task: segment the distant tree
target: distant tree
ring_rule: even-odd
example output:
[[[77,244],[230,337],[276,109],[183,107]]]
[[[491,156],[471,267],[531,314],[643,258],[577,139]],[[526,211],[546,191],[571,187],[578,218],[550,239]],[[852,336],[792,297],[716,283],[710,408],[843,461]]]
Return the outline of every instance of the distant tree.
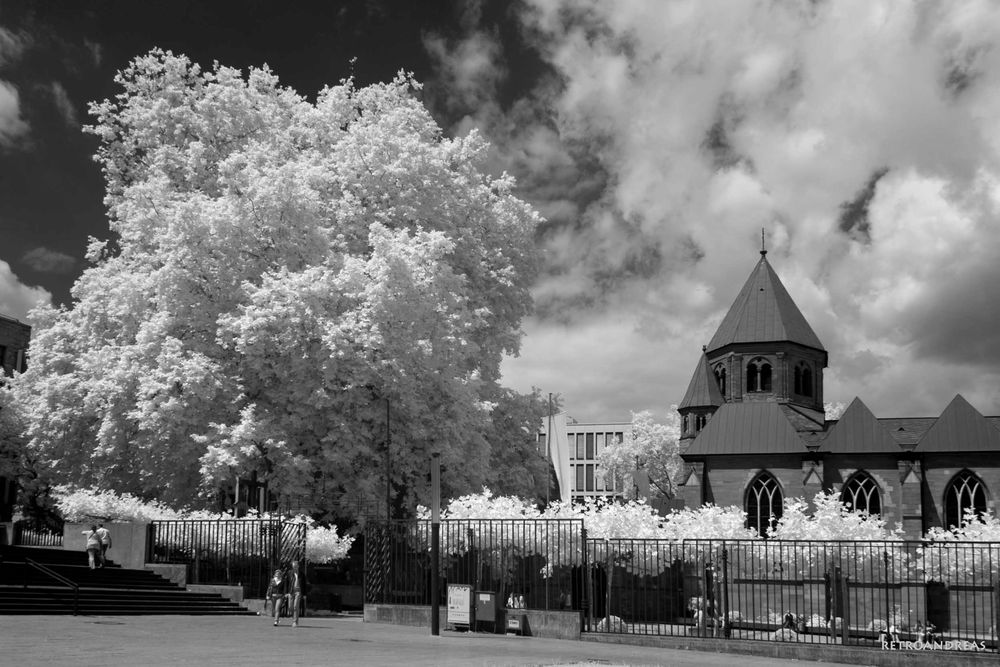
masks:
[[[676,406],[672,406],[667,422],[663,424],[654,422],[651,413],[647,411],[632,414],[632,426],[621,442],[614,442],[603,449],[597,459],[599,466],[605,471],[605,475],[615,479],[627,498],[633,498],[637,493],[637,485],[628,481],[638,470],[648,475],[651,493],[666,498],[673,498],[676,494],[676,478],[683,464],[679,451],[680,424]]]
[[[183,506],[198,488],[207,504],[215,490],[253,472],[279,493],[321,499],[341,493],[384,497],[386,430],[391,431],[391,481],[397,495],[422,487],[430,452],[440,450],[448,494],[481,488],[495,454],[509,466],[517,463],[491,447],[504,447],[490,419],[494,399],[505,424],[519,399],[498,387],[500,357],[518,352],[522,318],[531,307],[529,288],[537,272],[536,213],[512,194],[512,179],[486,175],[487,146],[477,134],[448,140],[415,95],[420,85],[402,73],[392,82],[358,89],[349,80],[320,92],[314,105],[286,87],[267,68],[241,72],[221,65],[207,72],[183,57],[156,50],[133,61],[116,79],[123,93],[90,106],[106,188],[112,240],[89,244],[89,266],[73,287],[73,307],[36,310],[30,369],[16,381],[15,392],[26,419],[27,449],[47,464],[44,473],[56,481],[112,489]]]

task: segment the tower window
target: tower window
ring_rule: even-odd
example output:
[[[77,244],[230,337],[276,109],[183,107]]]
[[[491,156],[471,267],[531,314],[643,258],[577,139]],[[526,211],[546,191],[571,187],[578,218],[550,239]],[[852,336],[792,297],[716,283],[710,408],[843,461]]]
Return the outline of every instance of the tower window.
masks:
[[[754,478],[747,490],[746,503],[747,523],[749,528],[755,529],[761,536],[766,537],[776,521],[783,515],[782,493],[777,481],[770,473],[764,471]]]
[[[813,387],[812,372],[810,366],[805,362],[799,362],[794,369],[794,394],[806,397],[813,397]]]
[[[983,514],[986,510],[986,490],[981,480],[973,473],[967,469],[958,473],[949,484],[945,492],[945,528],[963,526],[966,511],[971,510],[978,514]]]
[[[706,415],[702,414],[698,414],[695,418],[695,426],[696,430],[700,432],[705,426],[707,422]]]
[[[881,504],[879,487],[872,477],[867,472],[858,472],[850,478],[843,488],[840,500],[847,505],[854,511],[863,511],[872,515],[881,514]]]
[[[766,392],[772,390],[772,375],[771,366],[764,358],[755,358],[747,365],[747,392]]]
[[[724,397],[726,394],[726,370],[724,365],[720,363],[715,366],[714,370],[714,374],[721,393]]]

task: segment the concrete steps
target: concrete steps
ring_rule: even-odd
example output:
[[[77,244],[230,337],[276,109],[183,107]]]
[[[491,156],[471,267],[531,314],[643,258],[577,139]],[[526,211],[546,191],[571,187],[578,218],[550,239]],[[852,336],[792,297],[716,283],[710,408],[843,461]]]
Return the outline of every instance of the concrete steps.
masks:
[[[25,557],[38,562],[78,585],[77,613],[91,615],[136,615],[169,614],[198,615],[254,615],[241,606],[215,594],[188,592],[151,571],[125,569],[113,564],[101,569],[90,570],[85,554],[57,549],[2,547],[0,551],[0,615],[27,614],[74,614],[74,590],[24,563]]]

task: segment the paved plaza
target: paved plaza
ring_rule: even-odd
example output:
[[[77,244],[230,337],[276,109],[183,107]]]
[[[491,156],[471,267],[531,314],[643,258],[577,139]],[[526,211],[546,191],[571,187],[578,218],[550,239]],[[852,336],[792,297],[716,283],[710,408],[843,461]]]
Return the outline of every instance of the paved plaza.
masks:
[[[427,629],[361,622],[359,618],[312,617],[303,619],[297,629],[286,624],[276,628],[264,617],[139,616],[135,617],[6,616],[0,618],[0,665],[57,667],[62,665],[103,667],[237,665],[241,667],[305,665],[403,665],[413,667],[484,665],[645,665],[741,667],[780,667],[802,665],[821,667],[830,663],[779,660],[768,658],[524,637],[446,632],[433,638]]]

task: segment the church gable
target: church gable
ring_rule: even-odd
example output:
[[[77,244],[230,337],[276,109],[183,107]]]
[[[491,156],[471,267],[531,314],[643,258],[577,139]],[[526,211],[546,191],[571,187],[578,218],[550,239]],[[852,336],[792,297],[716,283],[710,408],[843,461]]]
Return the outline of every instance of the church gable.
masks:
[[[882,426],[871,411],[857,396],[851,403],[823,441],[819,450],[832,453],[899,453],[900,446]]]
[[[685,457],[692,456],[746,454],[801,454],[807,452],[807,447],[778,405],[772,402],[755,403],[728,403],[720,407],[685,453]]]
[[[924,453],[937,452],[958,452],[981,451],[1000,452],[1000,431],[960,395],[956,395],[938,419],[916,446],[915,451]]]
[[[681,410],[691,407],[719,407],[725,402],[715,377],[708,363],[707,358],[703,352],[684,398],[677,408]]]

